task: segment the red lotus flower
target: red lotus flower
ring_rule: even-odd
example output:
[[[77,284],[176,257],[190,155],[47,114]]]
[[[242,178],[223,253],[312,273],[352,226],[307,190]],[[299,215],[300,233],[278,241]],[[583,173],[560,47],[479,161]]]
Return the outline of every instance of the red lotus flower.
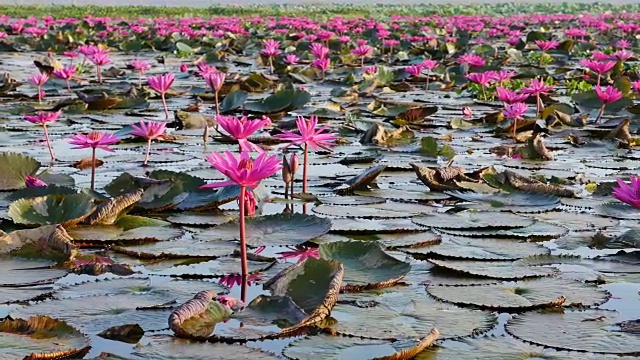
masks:
[[[25,178],[25,186],[29,188],[34,187],[45,187],[49,185],[36,177],[27,175]]]
[[[162,102],[164,109],[166,119],[169,119],[169,114],[165,95],[169,90],[173,83],[175,79],[174,75],[170,73],[165,74],[152,77],[148,77],[147,81],[150,87],[156,92],[160,93]]]
[[[280,255],[285,260],[298,258],[297,262],[299,263],[309,258],[314,258],[318,259],[320,257],[318,252],[318,248],[309,247],[302,246],[290,247],[286,247],[292,251],[285,251],[276,253]]]
[[[220,284],[229,288],[233,288],[234,286],[242,284],[242,275],[227,275],[221,277],[218,282]],[[258,281],[262,281],[263,277],[261,273],[256,273],[248,275],[248,284],[250,287],[254,283]]]
[[[157,122],[149,121],[146,122],[141,120],[138,125],[133,125],[131,126],[133,130],[131,134],[145,138],[147,141],[147,146],[146,153],[143,165],[147,165],[149,157],[150,151],[151,141],[158,138],[162,137],[166,129],[166,124]]]
[[[529,94],[520,94],[508,89],[498,86],[496,89],[496,98],[505,103],[510,104],[524,102],[529,96]]]
[[[262,148],[255,144],[247,140],[253,134],[263,128],[272,125],[269,118],[263,117],[262,119],[250,120],[245,116],[241,118],[230,116],[227,117],[223,116],[218,116],[217,119],[218,124],[234,138],[238,141],[241,151],[251,152],[253,150],[260,152],[265,152]]]
[[[616,88],[612,86],[608,86],[603,89],[602,90],[599,86],[594,89],[596,93],[602,104],[600,110],[595,121],[599,122],[601,118],[604,113],[606,105],[613,103],[621,99],[623,96],[622,92]]]
[[[517,124],[517,120],[523,120],[523,116],[527,109],[527,105],[523,103],[515,103],[513,104],[506,104],[503,113],[506,119],[513,119],[513,135],[514,139],[516,138]]]
[[[619,187],[614,187],[612,195],[617,199],[632,206],[636,208],[640,208],[640,177],[636,176],[631,176],[630,178],[631,186],[619,179],[617,181]]]
[[[47,82],[49,78],[46,74],[42,73],[38,74],[36,74],[32,76],[28,79],[29,82],[37,87],[38,96],[38,100],[40,104],[42,101],[43,96],[42,85]]]
[[[212,153],[207,159],[213,167],[229,178],[229,180],[203,185],[200,189],[218,188],[228,186],[238,185],[242,187],[256,188],[260,181],[274,174],[281,169],[281,160],[275,155],[269,156],[264,152],[258,155],[255,160],[251,160],[248,152],[243,152],[236,158],[231,152],[227,151],[222,154],[216,153]]]
[[[65,80],[66,86],[67,86],[67,90],[70,91],[70,85],[69,81],[77,71],[77,67],[75,66],[68,66],[70,67],[65,67],[61,69],[55,70],[52,73],[53,76],[57,78]]]
[[[151,65],[148,61],[135,59],[137,60],[132,60],[129,64],[134,70],[138,72],[138,76],[139,80],[138,85],[140,88],[142,84],[142,78],[144,74],[147,70],[151,69]]]
[[[552,85],[548,85],[542,80],[535,79],[531,79],[528,87],[521,88],[522,93],[536,95],[536,112],[538,116],[543,109],[543,105],[542,101],[540,97],[541,94],[546,94],[554,88]]]
[[[94,190],[95,178],[96,156],[96,149],[100,149],[111,152],[115,152],[107,147],[116,143],[120,140],[120,139],[114,135],[100,132],[91,132],[86,135],[79,133],[71,137],[70,144],[75,145],[74,149],[92,148],[92,160],[91,183],[91,190]]]
[[[544,52],[554,49],[558,47],[560,43],[558,41],[554,40],[535,40],[534,43]]]

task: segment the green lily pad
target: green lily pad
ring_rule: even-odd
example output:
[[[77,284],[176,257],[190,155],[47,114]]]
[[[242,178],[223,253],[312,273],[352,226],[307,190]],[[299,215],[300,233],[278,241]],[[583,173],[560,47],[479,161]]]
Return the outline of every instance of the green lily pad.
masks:
[[[406,203],[402,204],[391,202],[388,203],[353,206],[334,206],[322,204],[314,207],[312,210],[314,213],[326,216],[354,218],[376,218],[380,219],[399,218],[404,218],[415,215],[434,212],[438,208],[421,205]]]
[[[33,259],[46,259],[58,262],[63,262],[75,256],[75,250],[71,241],[73,240],[61,225],[49,225],[40,227],[33,229],[17,230],[4,235],[0,235],[0,254],[7,254],[18,257]]]
[[[79,226],[69,230],[70,235],[76,242],[88,242],[105,245],[112,244],[125,244],[128,242],[135,243],[146,242],[165,241],[177,238],[183,235],[184,231],[178,228],[173,227],[153,226],[148,227],[144,226],[126,230],[118,225],[93,225],[91,226]]]
[[[521,265],[513,262],[477,261],[451,260],[440,260],[430,259],[429,262],[441,268],[467,275],[506,280],[517,280],[531,278],[544,277],[553,275],[558,271],[552,268]]]
[[[0,190],[4,191],[20,189],[25,187],[25,180],[26,176],[34,176],[41,165],[37,160],[31,157],[16,153],[10,152],[0,153]]]
[[[240,358],[256,360],[274,360],[279,359],[279,357],[257,349],[252,349],[245,346],[239,345],[219,343],[198,343],[183,339],[167,336],[161,337],[154,337],[152,341],[145,345],[135,347],[132,354],[136,359],[145,360],[199,360],[203,359],[218,360],[226,360],[236,358]]]
[[[609,299],[609,294],[595,286],[576,281],[551,278],[515,282],[511,284],[495,284],[472,286],[429,286],[427,290],[429,294],[439,300],[448,302],[460,306],[467,306],[500,311],[522,311],[546,307],[569,306],[587,307],[601,305]]]
[[[535,243],[525,242],[521,240],[517,240],[493,238],[476,238],[454,237],[446,237],[443,241],[436,245],[420,247],[402,248],[401,250],[418,258],[439,258],[460,259],[483,260],[517,260],[528,256],[549,254],[550,250],[542,245]]]
[[[507,194],[481,194],[469,192],[449,191],[451,192],[445,192],[451,196],[470,202],[467,204],[458,204],[467,208],[482,211],[508,211],[524,213],[535,213],[548,211],[554,209],[560,205],[560,199],[554,195],[524,192],[514,192]]]
[[[82,333],[65,322],[46,316],[33,316],[26,319],[16,318],[6,318],[0,322],[0,343],[3,359],[40,359],[81,358],[90,351],[89,341]]]
[[[332,233],[343,234],[388,234],[414,232],[420,232],[425,229],[415,224],[408,219],[388,219],[383,222],[378,220],[341,218],[332,220],[331,231]]]
[[[70,194],[68,195],[49,195],[41,197],[25,199],[20,199],[12,203],[9,208],[9,215],[15,223],[30,225],[42,225],[61,224],[66,226],[70,225],[74,225],[80,222],[90,215],[94,210],[93,200],[89,196],[82,194]]]
[[[351,205],[349,206],[378,204],[385,203],[386,199],[378,197],[366,196],[328,196],[324,197],[319,197],[318,199],[322,204],[329,205],[342,205],[344,206]]]
[[[226,95],[224,99],[220,103],[220,113],[226,113],[239,109],[246,101],[248,97],[248,92],[241,90],[236,90]]]
[[[450,235],[472,237],[496,237],[515,238],[537,240],[551,239],[560,237],[568,233],[569,229],[562,226],[555,225],[541,221],[537,221],[533,225],[519,228],[503,229],[474,229],[469,231],[453,229],[441,229],[440,231]]]
[[[138,265],[143,267],[143,273],[181,278],[194,279],[199,279],[216,278],[228,275],[240,274],[241,270],[241,263],[239,258],[231,257],[221,257],[213,260],[193,259],[186,259],[179,262],[170,260],[149,262],[132,259],[124,262],[132,265]],[[251,274],[265,271],[275,264],[249,260],[248,263],[248,269]]]
[[[377,288],[391,286],[398,282],[410,271],[411,264],[398,260],[384,252],[380,245],[374,242],[351,241],[349,242],[334,242],[320,245],[319,250],[320,258],[339,261],[344,265],[345,269],[344,283],[343,288],[349,289],[362,288]]]
[[[492,228],[496,229],[505,228],[507,229],[512,228],[526,227],[532,225],[535,221],[529,218],[514,214],[505,213],[498,216],[488,216],[486,213],[466,211],[457,213],[439,213],[429,214],[413,218],[412,221],[419,225],[430,227],[445,229],[473,229]]]
[[[622,331],[619,324],[623,319],[619,313],[613,311],[597,310],[575,311],[559,310],[555,312],[531,312],[518,315],[507,322],[506,331],[517,338],[539,345],[565,350],[584,351],[602,354],[612,354],[636,356],[640,356],[640,336]]]
[[[311,100],[311,94],[304,90],[285,89],[277,92],[275,94],[271,95],[260,101],[247,103],[243,106],[245,110],[266,114],[270,114],[285,111],[290,111],[302,107]]]
[[[596,216],[584,213],[573,213],[553,211],[554,212],[550,212],[533,215],[535,219],[544,221],[553,224],[566,227],[573,231],[584,231],[604,229],[618,226],[620,221],[613,219]]]
[[[166,305],[171,308],[177,302],[183,302],[193,297],[194,293],[205,290],[210,290],[220,293],[225,293],[229,290],[212,280],[189,280],[155,277],[142,277],[136,274],[136,277],[116,278],[92,278],[85,282],[78,284],[68,285],[56,291],[56,297],[61,299],[94,296],[123,295],[142,295],[164,297],[171,299]]]
[[[4,256],[0,258],[0,270],[3,275],[0,279],[0,287],[19,286],[23,284],[30,284],[34,283],[43,284],[51,284],[56,280],[66,275],[68,270],[63,269],[53,268],[54,262],[47,260],[27,259],[15,257],[6,257]]]
[[[628,220],[637,220],[640,216],[640,208],[636,208],[630,205],[624,203],[618,202],[607,202],[609,203],[602,204],[595,207],[594,210],[598,215],[609,217],[617,219]]]
[[[120,246],[112,247],[112,250],[121,253],[137,258],[150,260],[155,259],[186,258],[195,258],[199,257],[214,258],[232,255],[237,248],[238,250],[238,245],[232,242],[222,240],[204,241],[197,241],[185,239],[176,239],[178,240],[162,241],[147,244],[128,246]]]
[[[12,201],[24,198],[32,198],[44,196],[49,195],[61,195],[74,194],[78,193],[78,191],[70,187],[54,185],[47,185],[49,186],[44,186],[23,188],[15,191],[7,196],[5,200]]]
[[[307,241],[325,234],[331,229],[331,220],[312,215],[296,214],[279,214],[248,218],[246,222],[247,245],[256,247],[261,246],[293,246],[302,244]],[[237,222],[231,222],[201,232],[197,235],[199,238],[220,239],[232,240],[233,239],[238,239],[239,231]]]

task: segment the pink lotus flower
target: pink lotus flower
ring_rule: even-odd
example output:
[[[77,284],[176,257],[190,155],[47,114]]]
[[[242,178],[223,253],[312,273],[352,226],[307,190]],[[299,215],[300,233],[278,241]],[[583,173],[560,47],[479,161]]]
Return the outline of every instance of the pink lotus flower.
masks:
[[[241,153],[242,151],[250,152],[254,150],[263,154],[264,150],[261,147],[247,140],[253,134],[263,128],[272,125],[270,119],[264,116],[262,119],[250,120],[245,116],[241,118],[230,116],[226,117],[222,115],[217,117],[218,124],[234,138],[238,141]]]
[[[400,43],[400,41],[395,39],[388,39],[383,42],[383,46],[389,48],[389,57],[390,59],[393,54],[393,50],[395,46],[396,48]]]
[[[188,65],[186,64],[181,64],[180,67],[180,72],[184,72],[183,73],[188,71]]]
[[[216,169],[229,178],[229,180],[205,185],[200,189],[216,188],[236,185],[240,186],[239,207],[239,232],[241,251],[242,281],[247,281],[249,272],[248,273],[245,218],[247,212],[246,205],[248,205],[246,195],[247,188],[255,189],[262,180],[278,172],[281,168],[281,162],[277,155],[269,156],[265,152],[259,154],[255,160],[251,160],[249,153],[243,152],[236,158],[232,153],[227,151],[223,154],[213,153],[207,159]],[[242,301],[246,301],[246,293],[242,291]],[[255,198],[253,204],[255,210]],[[243,285],[243,290],[247,287]]]
[[[502,114],[506,117],[505,118],[513,120],[513,135],[514,139],[516,138],[517,126],[517,120],[524,120],[523,116],[527,109],[527,105],[523,103],[516,103],[514,104],[506,104]]]
[[[544,107],[540,96],[542,94],[546,94],[554,88],[552,85],[548,85],[542,80],[534,79],[530,79],[529,86],[521,88],[521,92],[526,94],[535,95],[536,97],[536,113],[537,117],[540,114]]]
[[[220,111],[219,92],[224,84],[226,77],[226,73],[217,70],[207,74],[205,77],[205,81],[209,87],[211,87],[214,92],[215,99],[216,115],[220,115]],[[205,143],[207,142],[208,134],[208,124],[205,124],[205,132],[203,135]]]
[[[322,59],[317,59],[312,62],[311,66],[320,70],[321,70],[321,75],[323,80],[325,79],[326,75],[326,71],[329,69],[330,65],[330,59],[328,58],[320,58]]]
[[[295,65],[298,63],[299,59],[297,55],[293,54],[287,54],[284,58],[284,62],[289,65]]]
[[[70,91],[70,83],[69,81],[73,76],[76,73],[77,69],[75,66],[68,66],[70,67],[65,67],[61,69],[55,70],[52,73],[53,76],[57,78],[65,80],[66,86],[67,86],[67,90]]]
[[[497,71],[492,74],[494,80],[499,84],[501,84],[508,81],[517,74],[514,71],[502,70],[501,71]]]
[[[27,175],[25,178],[25,186],[29,188],[36,187],[44,187],[48,186],[48,184],[34,176]]]
[[[361,45],[352,50],[352,54],[356,55],[356,56],[360,57],[361,61],[360,65],[362,69],[364,66],[364,62],[365,58],[370,57],[373,53],[373,49],[371,46],[365,45]]]
[[[530,95],[526,93],[522,94],[519,94],[514,91],[504,88],[501,85],[496,88],[496,98],[505,103],[510,104],[524,102]]]
[[[598,61],[606,61],[611,60],[611,56],[602,52],[594,50],[592,53],[593,58]]]
[[[616,61],[599,61],[587,59],[580,60],[580,65],[587,67],[590,70],[594,72],[598,75],[597,80],[596,86],[600,86],[601,76],[612,69],[616,65]]]
[[[303,193],[307,192],[308,153],[309,148],[313,149],[317,151],[321,148],[328,151],[333,151],[328,147],[334,145],[337,138],[335,135],[329,133],[327,125],[317,130],[318,119],[317,116],[311,116],[308,121],[301,116],[298,116],[296,123],[300,134],[292,133],[294,132],[285,131],[281,134],[274,135],[283,140],[292,142],[287,147],[291,145],[304,145],[303,189]]]
[[[46,141],[50,155],[52,161],[56,160],[54,154],[51,144],[47,128],[47,123],[51,122],[55,122],[61,114],[61,110],[56,112],[40,112],[36,115],[25,115],[24,119],[32,123],[38,124],[42,125]]]
[[[147,70],[151,69],[151,65],[148,61],[135,59],[137,60],[132,60],[129,64],[134,70],[138,72],[139,77],[139,81],[138,86],[141,87],[142,85],[142,78],[144,74]]]
[[[166,119],[169,119],[169,114],[165,95],[169,90],[173,83],[175,79],[174,75],[170,73],[165,74],[152,77],[148,77],[147,81],[150,87],[156,92],[160,93],[162,102],[164,109]]]
[[[415,77],[419,77],[421,75],[422,71],[422,66],[419,64],[415,65],[412,65],[405,68],[405,72],[410,75]]]
[[[239,299],[226,295],[221,295],[216,298],[216,301],[232,310],[233,311],[238,311],[245,307],[245,306],[244,302]]]
[[[465,118],[469,118],[473,117],[473,110],[469,107],[465,107],[462,109],[462,113]]]
[[[482,95],[484,100],[487,100],[486,91],[486,87],[489,83],[493,81],[494,77],[491,71],[488,71],[480,73],[471,73],[466,76],[468,80],[481,86]]]
[[[29,82],[37,87],[38,97],[39,103],[41,103],[43,98],[42,93],[42,86],[47,82],[49,78],[46,74],[42,73],[37,74],[33,75],[28,79]]]
[[[303,246],[290,247],[286,247],[292,251],[285,251],[276,253],[286,260],[291,259],[298,259],[297,262],[299,263],[304,261],[308,258],[313,258],[318,259],[320,256],[318,252],[318,248],[307,247]]]
[[[90,56],[89,55],[89,59],[96,67],[96,71],[98,82],[98,83],[102,84],[102,74],[101,69],[102,67],[111,63],[108,53],[102,51],[98,51]]]
[[[616,46],[621,49],[625,49],[630,47],[633,44],[627,40],[623,39],[622,39],[617,42],[616,41]]]
[[[632,87],[634,91],[640,93],[640,80],[635,80],[637,81],[632,82]]]
[[[151,141],[158,138],[162,137],[166,129],[166,124],[157,122],[149,121],[146,122],[141,120],[138,125],[133,125],[131,126],[133,130],[131,133],[133,135],[145,138],[147,141],[147,146],[146,153],[143,165],[147,165],[150,153]]]
[[[426,69],[428,70],[432,70],[437,67],[438,63],[437,61],[429,59],[425,59],[427,60],[423,60],[423,61],[420,65]]]
[[[75,145],[74,149],[92,148],[92,161],[91,184],[91,190],[94,190],[95,178],[96,156],[96,149],[101,149],[110,152],[115,152],[107,146],[117,143],[120,139],[116,136],[111,134],[99,132],[91,132],[86,135],[79,133],[71,137],[70,144]]]
[[[634,56],[634,53],[630,51],[623,49],[622,49],[613,53],[611,57],[612,59],[616,59],[619,61],[623,62]]]
[[[617,199],[636,208],[640,208],[640,177],[636,176],[631,176],[630,178],[631,186],[619,179],[617,181],[619,187],[614,187],[612,195]]]
[[[475,67],[481,67],[485,65],[486,63],[484,59],[480,56],[473,54],[464,54],[458,58],[458,63],[462,65],[467,65]]]
[[[246,215],[247,216],[254,216],[256,212],[257,202],[257,201],[253,192],[247,189],[245,191],[244,207]]]
[[[313,56],[317,59],[321,59],[328,58],[330,52],[329,48],[325,47],[323,44],[319,43],[312,43],[310,46],[310,50]]]
[[[263,41],[263,48],[260,53],[268,58],[270,70],[272,72],[274,71],[273,62],[273,58],[283,52],[279,50],[280,42],[272,39],[267,40]]]
[[[602,103],[601,107],[596,119],[596,122],[599,122],[601,118],[604,113],[606,105],[613,103],[621,99],[623,96],[622,92],[616,88],[612,86],[608,86],[603,89],[602,90],[599,86],[595,88],[596,94]]]
[[[237,285],[242,285],[242,275],[228,275],[220,277],[218,283],[226,287],[231,288]],[[261,273],[248,274],[247,285],[252,286],[255,282],[264,280]]]
[[[550,50],[555,49],[559,46],[559,42],[555,40],[535,40],[534,43],[539,47],[541,51],[545,52]]]

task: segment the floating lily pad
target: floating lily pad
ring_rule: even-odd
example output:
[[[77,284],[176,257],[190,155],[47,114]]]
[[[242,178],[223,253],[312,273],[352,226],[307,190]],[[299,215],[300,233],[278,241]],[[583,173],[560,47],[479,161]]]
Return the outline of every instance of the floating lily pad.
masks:
[[[55,263],[47,260],[25,259],[14,257],[6,257],[4,256],[0,258],[0,271],[3,275],[0,279],[0,285],[5,286],[36,283],[43,283],[41,284],[51,283],[55,280],[67,274],[66,270],[52,267]]]
[[[49,225],[53,224],[72,225],[79,223],[87,217],[94,211],[94,207],[92,199],[88,196],[83,194],[70,194],[68,195],[49,195],[41,197],[17,200],[10,205],[9,210],[9,215],[15,223],[29,225]]]
[[[386,202],[386,199],[378,197],[370,196],[327,196],[325,197],[319,197],[318,199],[322,204],[331,205],[352,205],[350,206],[361,205],[380,204]]]
[[[458,307],[437,302],[428,298],[427,294],[420,294],[422,298],[415,295],[410,296],[404,291],[400,293],[388,294],[378,297],[366,297],[361,299],[377,301],[379,305],[367,308],[341,304],[335,307],[331,316],[339,321],[333,328],[336,332],[346,335],[377,339],[413,339],[420,338],[433,327],[437,326],[441,333],[442,338],[449,338],[469,335],[473,333],[481,333],[492,328],[496,321],[495,315],[484,311],[464,309]],[[385,326],[379,326],[375,324],[385,324]]]
[[[421,344],[422,341],[416,340],[400,340],[394,341],[371,339],[366,339],[338,336],[318,335],[320,336],[307,337],[297,340],[285,348],[283,354],[291,359],[302,360],[314,360],[320,358],[330,360],[339,360],[353,358],[372,360],[393,359],[407,359],[413,357],[409,354],[416,354],[430,346],[432,338],[429,344]],[[405,356],[400,358],[400,353]]]
[[[406,248],[401,250],[417,257],[486,260],[517,260],[529,256],[546,254],[550,253],[550,250],[539,244],[515,240],[494,238],[476,238],[454,237],[447,237],[445,240],[436,245],[431,246]]]
[[[231,274],[237,274],[241,272],[241,266],[240,259],[231,257],[224,257],[213,260],[206,261],[200,260],[195,261],[191,260],[185,260],[181,262],[176,262],[170,261],[133,263],[132,265],[144,265],[144,272],[156,275],[160,275],[185,278],[208,278],[219,277]],[[263,271],[274,265],[272,263],[268,263],[253,261],[249,261],[248,266],[249,272],[252,273]]]
[[[389,219],[384,221],[364,219],[333,219],[332,221],[331,232],[339,234],[381,234],[415,232],[420,232],[425,229],[415,224],[408,219]]]
[[[7,196],[6,200],[12,201],[24,198],[34,198],[49,195],[61,195],[74,194],[78,191],[70,187],[54,185],[50,185],[46,186],[42,186],[23,188],[15,191]]]
[[[471,286],[428,286],[427,291],[438,300],[449,302],[459,306],[469,306],[492,310],[507,311],[521,311],[544,307],[573,306],[586,307],[599,305],[609,300],[609,295],[606,291],[599,289],[595,286],[575,281],[552,278],[516,282],[512,284],[498,284]]]
[[[409,216],[421,214],[430,213],[436,210],[437,208],[414,204],[401,204],[390,202],[392,203],[375,204],[371,205],[349,206],[343,206],[319,205],[313,208],[312,211],[321,215],[337,217],[358,218],[377,218],[381,219],[388,218],[405,218]]]
[[[281,214],[269,215],[252,218],[247,218],[246,223],[247,245],[256,247],[261,246],[293,246],[298,245],[327,233],[331,228],[331,220],[312,215],[308,215],[297,213],[292,214]],[[239,231],[237,222],[231,222],[200,232],[197,236],[201,239],[207,238],[212,239],[222,239],[229,240],[238,239]]]
[[[618,324],[623,320],[619,313],[613,311],[595,310],[577,311],[559,310],[555,312],[531,312],[518,315],[507,322],[506,331],[517,338],[536,344],[565,350],[584,351],[602,354],[612,354],[640,356],[640,338],[635,334],[628,333],[621,330]]]
[[[556,273],[556,269],[544,267],[537,267],[521,265],[510,262],[480,261],[446,260],[440,260],[430,259],[429,262],[439,267],[464,274],[475,276],[507,280],[515,280],[550,276]]]
[[[132,354],[136,359],[147,360],[200,360],[204,359],[217,360],[226,360],[236,358],[242,358],[256,360],[277,360],[277,356],[255,349],[240,345],[217,343],[213,344],[209,343],[199,343],[167,336],[161,337],[154,337],[151,342],[145,345],[135,347]]]
[[[507,194],[483,194],[468,192],[451,191],[446,193],[452,196],[463,200],[469,202],[469,204],[459,204],[470,209],[485,211],[508,211],[524,213],[535,213],[548,211],[554,209],[560,205],[560,199],[554,195],[524,192],[515,192]]]
[[[452,339],[441,342],[436,346],[427,349],[414,358],[417,360],[447,360],[451,359],[462,360],[493,359],[498,360],[533,360],[537,359],[556,360],[581,360],[585,359],[592,360],[613,360],[619,358],[580,352],[576,352],[558,351],[553,349],[527,343],[509,336],[484,336],[465,339]]]
[[[426,232],[421,232],[409,234],[381,234],[376,236],[376,240],[386,247],[391,249],[400,248],[423,247],[439,244],[442,240],[440,235],[430,231],[424,231]]]
[[[140,242],[164,241],[177,238],[183,235],[184,231],[178,228],[170,227],[160,227],[156,226],[146,227],[140,227],[126,230],[116,225],[94,225],[92,226],[80,226],[70,229],[68,234],[77,242],[87,242],[107,244],[111,244],[115,243],[122,244],[129,242],[135,243]]]
[[[640,216],[640,208],[636,208],[624,203],[616,202],[610,202],[600,205],[596,206],[594,209],[597,214],[600,215],[617,219],[630,220],[637,220]]]
[[[218,225],[229,222],[237,217],[226,213],[211,215],[213,214],[190,213],[179,213],[167,217],[167,221],[175,224],[184,225],[207,225],[211,226]]]
[[[479,212],[466,211],[457,213],[439,213],[429,214],[413,218],[412,221],[419,225],[430,227],[445,229],[473,229],[492,228],[497,229],[504,228],[508,229],[513,228],[526,227],[534,224],[534,220],[519,215],[506,213],[496,216],[487,216],[487,214]]]
[[[31,175],[33,177],[41,165],[37,160],[31,157],[16,153],[10,152],[4,152],[0,154],[0,190],[13,190],[20,189],[25,187],[25,177]]]
[[[573,231],[585,231],[598,229],[602,229],[610,227],[615,227],[620,223],[618,220],[600,217],[584,213],[571,213],[554,211],[533,215],[534,218],[553,224],[566,227]]]
[[[396,200],[423,201],[440,200],[448,198],[448,196],[441,193],[433,193],[426,191],[420,191],[417,185],[412,190],[396,189],[397,188],[386,189],[357,190],[353,192],[358,195],[376,197],[387,199]]]
[[[113,247],[111,250],[142,259],[160,259],[198,257],[217,258],[223,256],[228,256],[233,254],[234,250],[238,249],[238,245],[232,242],[223,240],[203,241],[198,241],[182,239],[156,242],[149,244],[138,245],[122,247]]]
[[[0,344],[3,359],[39,359],[82,358],[90,349],[88,340],[82,333],[65,322],[46,316],[34,316],[25,319],[17,318],[6,318],[0,322]]]
[[[334,242],[320,245],[319,250],[320,257],[324,259],[340,261],[345,267],[345,271],[343,288],[349,289],[364,288],[379,288],[393,285],[402,279],[409,271],[411,267],[408,263],[398,260],[384,252],[378,243],[373,242],[352,241],[348,242]]]
[[[503,229],[474,229],[469,231],[453,229],[442,229],[439,231],[450,235],[472,237],[499,237],[510,238],[533,239],[548,239],[557,238],[566,234],[570,230],[562,226],[554,225],[546,222],[538,221],[533,224],[534,225],[519,228]]]

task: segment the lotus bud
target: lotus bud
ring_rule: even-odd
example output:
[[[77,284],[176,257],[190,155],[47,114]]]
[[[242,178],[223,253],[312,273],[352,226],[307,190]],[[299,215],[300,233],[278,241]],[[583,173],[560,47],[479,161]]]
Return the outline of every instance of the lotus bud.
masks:
[[[25,186],[29,188],[34,187],[44,187],[49,185],[36,177],[30,176],[26,176],[25,181]]]
[[[299,158],[297,153],[293,153],[295,154],[292,154],[289,162],[289,167],[292,174],[292,177],[296,173],[299,166]]]
[[[257,204],[256,199],[252,191],[246,190],[245,193],[245,212],[247,216],[254,216],[256,212],[256,210]]]
[[[282,176],[282,180],[287,184],[291,183],[293,179],[293,174],[291,171],[290,165],[287,159],[286,154],[284,154],[283,157],[282,164],[282,168],[281,172]]]
[[[464,117],[469,118],[473,116],[473,112],[471,108],[469,107],[465,107],[462,109],[462,113]]]
[[[187,64],[181,64],[180,67],[180,72],[184,72],[183,73],[188,71],[188,68]]]

